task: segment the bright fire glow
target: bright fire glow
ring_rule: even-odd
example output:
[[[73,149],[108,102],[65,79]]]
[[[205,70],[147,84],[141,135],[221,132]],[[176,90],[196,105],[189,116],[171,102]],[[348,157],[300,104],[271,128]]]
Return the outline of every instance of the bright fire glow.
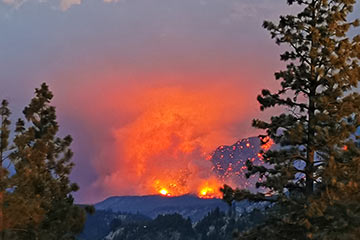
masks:
[[[170,196],[169,192],[164,188],[160,190],[159,193],[164,196]]]
[[[269,150],[274,144],[274,141],[268,136],[264,137],[266,138],[261,139],[264,144],[261,145],[261,148],[265,151]]]
[[[159,194],[169,196],[177,196],[187,194],[202,195],[198,193],[205,187],[209,187],[214,190],[208,190],[204,197],[216,197],[221,196],[218,190],[224,184],[219,180],[215,181],[210,180],[216,176],[212,171],[212,164],[209,157],[210,152],[223,142],[231,142],[227,135],[223,135],[222,126],[226,125],[228,121],[232,121],[232,116],[228,116],[223,110],[224,102],[212,101],[213,92],[198,92],[176,88],[163,88],[143,93],[138,103],[144,109],[136,118],[123,128],[115,130],[114,134],[118,145],[114,148],[119,151],[119,159],[125,159],[114,164],[119,164],[119,168],[126,170],[124,174],[119,173],[113,176],[114,181],[119,180],[118,176],[127,176],[126,182],[133,182],[136,187],[136,194]],[[224,98],[226,105],[235,104],[234,108],[242,107]],[[219,130],[215,129],[219,126]]]
[[[205,187],[205,188],[201,190],[200,195],[200,196],[204,196],[205,197],[209,195],[210,194],[212,195],[214,193],[214,189],[213,189],[209,187]]]
[[[106,186],[108,192],[125,195],[133,194],[138,195],[158,194],[164,196],[178,196],[186,194],[192,194],[206,198],[221,197],[219,189],[224,184],[223,179],[218,179],[216,174],[212,170],[211,152],[222,143],[235,142],[234,138],[223,129],[233,123],[234,115],[242,117],[243,101],[233,101],[232,95],[239,95],[226,88],[226,94],[221,102],[212,97],[219,93],[219,88],[210,89],[203,91],[196,91],[196,89],[185,89],[174,87],[143,90],[136,97],[136,105],[126,106],[132,114],[132,119],[112,131],[115,142],[109,148],[102,151],[100,159],[111,159],[111,164],[104,165],[99,163],[95,166],[103,173],[96,186]],[[201,194],[202,189],[208,187],[206,194]],[[235,108],[235,112],[227,110]]]
[[[220,189],[222,185],[217,179],[213,178],[209,180],[204,182],[201,186],[199,190],[198,195],[201,198],[221,198],[222,196]]]

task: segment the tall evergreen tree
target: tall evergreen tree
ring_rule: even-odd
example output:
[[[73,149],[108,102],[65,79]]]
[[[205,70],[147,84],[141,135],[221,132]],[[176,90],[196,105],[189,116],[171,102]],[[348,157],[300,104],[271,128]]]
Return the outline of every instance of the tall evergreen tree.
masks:
[[[254,127],[266,130],[266,134],[279,145],[281,149],[267,151],[264,155],[266,165],[255,166],[248,162],[249,175],[258,173],[261,180],[256,185],[273,196],[269,197],[263,192],[252,194],[245,190],[234,190],[227,186],[223,187],[224,199],[229,202],[235,200],[274,201],[279,209],[268,224],[248,234],[247,239],[340,239],[339,234],[343,234],[341,239],[352,239],[360,224],[359,172],[360,164],[360,152],[355,143],[355,132],[360,123],[360,96],[356,90],[360,76],[359,60],[360,56],[360,34],[350,38],[348,30],[359,26],[359,20],[347,21],[348,15],[353,9],[356,0],[287,0],[288,4],[299,4],[303,10],[296,15],[281,16],[278,24],[265,21],[263,25],[279,45],[284,44],[288,46],[288,50],[281,54],[281,60],[287,62],[286,70],[275,73],[275,78],[280,81],[281,87],[276,93],[264,89],[258,99],[262,110],[278,106],[285,107],[287,111],[277,116],[273,116],[269,122],[256,119],[252,122]]]
[[[24,110],[25,120],[19,119],[16,124],[15,135],[11,152],[9,157],[14,170],[12,175],[8,182],[8,189],[6,193],[4,214],[6,222],[5,235],[2,239],[7,239],[66,240],[75,239],[75,235],[81,231],[85,220],[85,210],[74,204],[74,200],[71,193],[78,190],[78,186],[70,181],[69,175],[74,164],[71,160],[73,154],[70,148],[72,139],[69,135],[63,138],[57,136],[59,128],[56,118],[55,108],[49,104],[53,95],[46,84],[42,84],[40,88],[35,90],[35,96]]]
[[[0,233],[3,234],[5,229],[4,212],[4,204],[5,192],[7,188],[8,180],[8,173],[7,169],[4,165],[9,155],[9,135],[10,133],[9,126],[11,123],[9,119],[11,113],[8,107],[8,102],[5,100],[3,100],[0,107],[1,124],[0,131]]]

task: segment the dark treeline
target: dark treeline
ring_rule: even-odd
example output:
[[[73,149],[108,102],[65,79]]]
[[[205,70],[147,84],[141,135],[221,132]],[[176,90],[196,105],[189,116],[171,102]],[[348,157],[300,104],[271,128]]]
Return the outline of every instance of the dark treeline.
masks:
[[[119,240],[175,240],[179,239],[184,240],[209,240],[230,239],[239,232],[250,229],[264,222],[267,218],[267,211],[256,209],[248,213],[244,213],[240,216],[235,216],[234,214],[224,213],[217,208],[208,213],[204,218],[197,222],[192,222],[189,218],[185,218],[179,214],[175,213],[171,214],[160,215],[153,219],[140,214],[119,213],[115,213],[111,211],[98,210],[93,215],[89,216],[84,228],[84,232],[79,235],[79,240],[100,240],[104,239]]]

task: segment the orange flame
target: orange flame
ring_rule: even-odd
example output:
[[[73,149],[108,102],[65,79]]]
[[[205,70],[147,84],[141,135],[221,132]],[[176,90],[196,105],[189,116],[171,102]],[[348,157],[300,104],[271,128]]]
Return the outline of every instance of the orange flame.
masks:
[[[262,143],[261,147],[264,151],[268,151],[274,144],[274,142],[269,136],[265,136],[267,137],[261,139],[261,140],[263,144]]]
[[[204,187],[206,188],[203,188],[200,192],[199,196],[203,198],[205,198],[212,197],[214,193],[215,192],[213,188],[209,187]]]
[[[206,181],[201,185],[199,189],[198,196],[201,198],[221,198],[222,196],[220,189],[222,185],[217,179],[213,178],[211,179]]]
[[[165,196],[171,196],[171,195],[168,191],[167,189],[163,188],[158,192],[162,195]]]
[[[152,185],[152,189],[148,189],[152,192],[156,192],[162,194],[160,195],[169,196],[177,196],[189,193],[189,189],[186,185],[186,183],[180,181],[180,179],[171,175],[164,174],[163,176],[159,177],[159,179],[155,180],[153,184]]]

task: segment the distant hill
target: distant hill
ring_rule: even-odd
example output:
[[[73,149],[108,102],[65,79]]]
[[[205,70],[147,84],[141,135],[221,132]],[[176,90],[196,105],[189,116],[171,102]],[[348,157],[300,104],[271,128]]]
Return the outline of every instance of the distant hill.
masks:
[[[161,214],[179,213],[186,218],[190,218],[194,221],[198,221],[208,213],[218,207],[221,211],[227,211],[229,207],[227,204],[220,199],[203,199],[193,195],[186,195],[175,197],[167,197],[156,195],[150,195],[148,196],[125,196],[111,197],[99,203],[95,204],[95,209],[100,210],[110,210],[114,212],[140,213],[151,218],[154,218]]]
[[[224,236],[231,236],[232,231],[235,227],[241,230],[253,225],[260,221],[264,218],[263,210],[269,205],[265,202],[261,203],[250,203],[247,201],[238,202],[230,209],[228,205],[220,199],[203,199],[193,195],[186,195],[175,197],[166,197],[155,195],[147,196],[125,196],[111,197],[95,205],[96,210],[95,214],[88,216],[84,230],[78,237],[79,240],[128,240],[132,239],[155,240],[189,239],[187,240],[206,239],[209,234],[209,239],[229,239]]]
[[[244,176],[247,171],[246,162],[248,160],[252,161],[255,165],[259,165],[263,164],[262,157],[259,153],[260,153],[261,149],[261,142],[259,137],[250,137],[238,141],[232,145],[224,145],[220,146],[210,155],[210,159],[213,165],[213,169],[212,170],[219,178],[224,180],[224,182],[230,182],[235,183],[238,187],[253,190],[255,189],[255,183],[258,181],[257,176],[252,176],[248,179]]]
[[[110,232],[116,229],[117,222],[120,220],[122,226],[127,226],[127,229],[135,230],[136,226],[143,223],[147,223],[159,216],[169,214],[179,214],[186,219],[190,218],[192,222],[197,222],[206,216],[209,212],[213,211],[217,208],[224,212],[228,211],[229,207],[227,204],[220,199],[202,199],[192,195],[186,195],[175,197],[167,197],[156,195],[150,195],[146,196],[118,196],[110,197],[101,202],[95,204],[96,213],[92,215],[88,215],[84,230],[78,237],[79,240],[97,240],[102,239]]]

